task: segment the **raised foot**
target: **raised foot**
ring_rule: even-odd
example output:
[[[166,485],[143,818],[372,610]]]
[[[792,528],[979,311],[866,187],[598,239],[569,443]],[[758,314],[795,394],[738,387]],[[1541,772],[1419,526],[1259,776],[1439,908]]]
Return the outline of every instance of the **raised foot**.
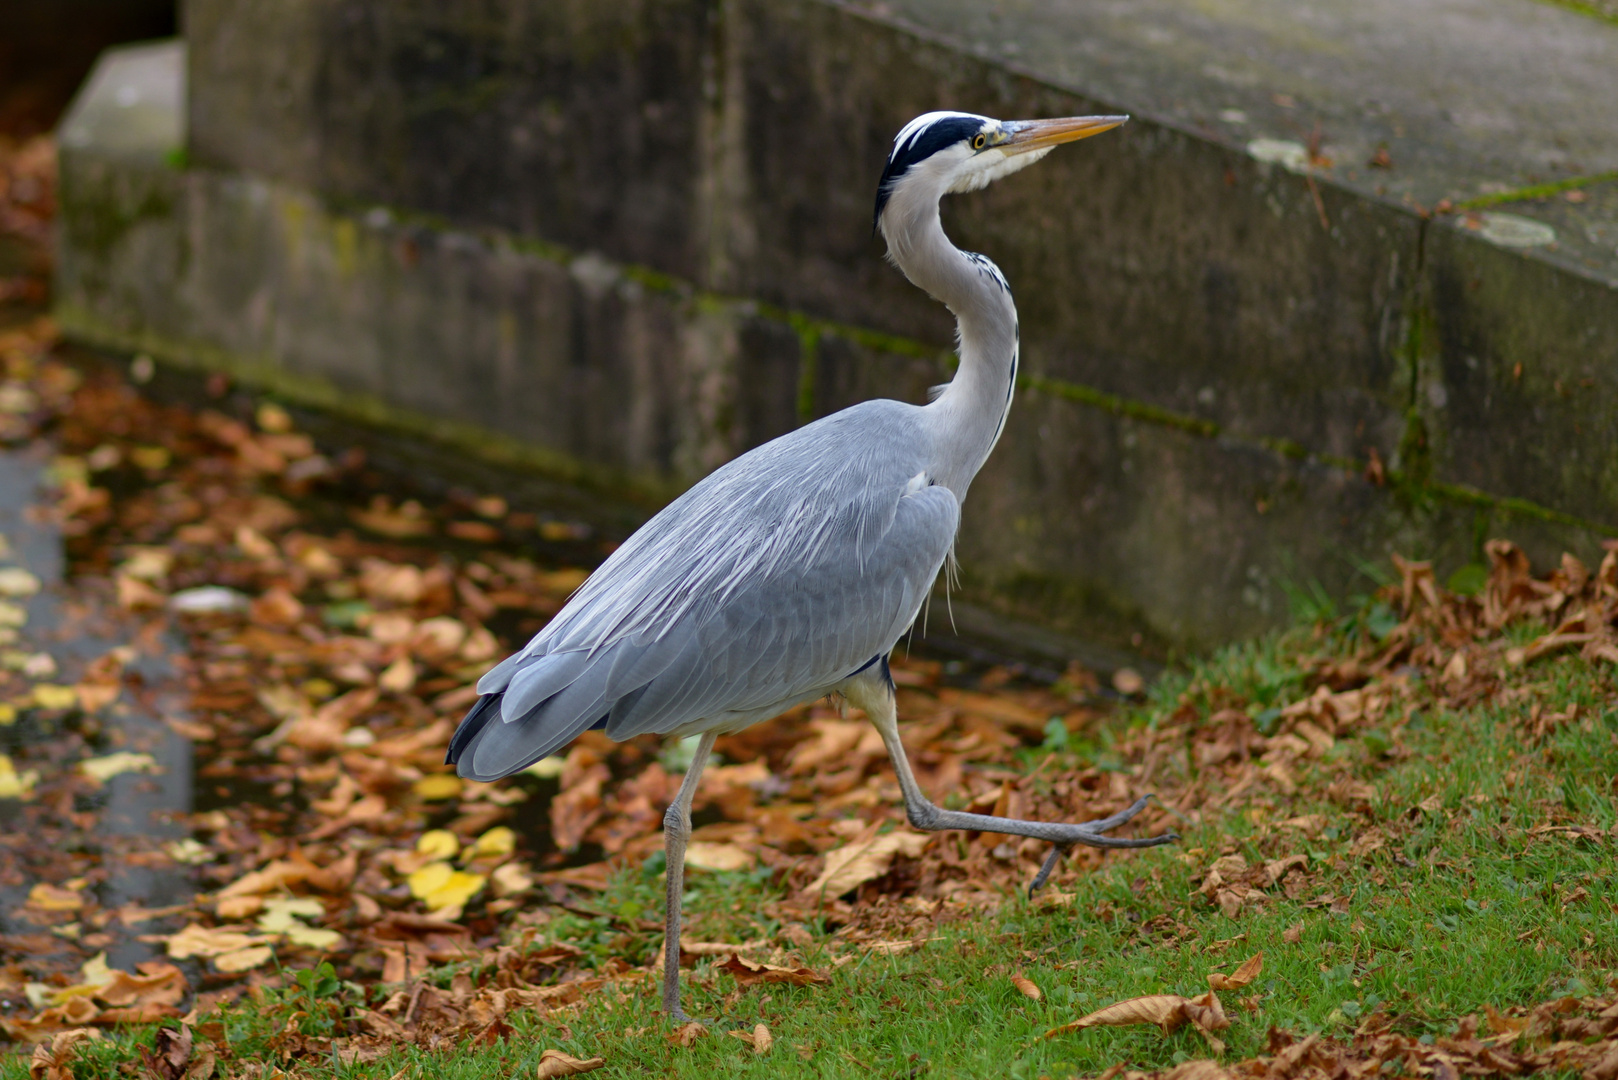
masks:
[[[1148,793],[1123,811],[1104,819],[1073,826],[1074,834],[1072,839],[1064,838],[1055,840],[1051,851],[1027,890],[1030,899],[1046,882],[1062,858],[1076,845],[1115,848],[1127,847],[1134,848],[1156,846],[1179,840],[1179,835],[1171,831],[1155,837],[1128,840],[1104,836],[1105,832],[1127,822],[1140,813],[1154,796]]]

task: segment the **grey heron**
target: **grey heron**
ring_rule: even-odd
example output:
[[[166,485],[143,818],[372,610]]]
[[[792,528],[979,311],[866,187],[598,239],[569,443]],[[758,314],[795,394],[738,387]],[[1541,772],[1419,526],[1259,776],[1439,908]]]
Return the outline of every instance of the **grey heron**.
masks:
[[[898,133],[879,184],[873,221],[893,261],[912,283],[946,305],[957,319],[959,366],[926,406],[872,399],[816,421],[734,458],[673,501],[616,549],[527,646],[489,671],[478,683],[479,698],[452,738],[447,757],[462,777],[486,782],[519,772],[592,728],[620,741],[648,733],[701,739],[664,822],[668,870],[663,1005],[671,1018],[683,1021],[678,980],[684,856],[691,829],[690,806],[716,737],[776,716],[794,705],[838,693],[866,712],[881,734],[901,787],[909,822],[923,830],[963,829],[1035,837],[1054,845],[1030,889],[1037,889],[1072,845],[1135,849],[1170,842],[1175,834],[1129,840],[1106,835],[1145,808],[1147,796],[1112,817],[1082,824],[1028,821],[940,809],[918,787],[901,741],[887,656],[916,618],[952,548],[968,487],[1001,436],[1011,404],[1018,366],[1018,320],[1007,281],[989,258],[956,249],[941,228],[941,196],[979,189],[1038,160],[1057,145],[1108,131],[1128,120],[1120,115],[1008,122],[954,111],[918,116]]]

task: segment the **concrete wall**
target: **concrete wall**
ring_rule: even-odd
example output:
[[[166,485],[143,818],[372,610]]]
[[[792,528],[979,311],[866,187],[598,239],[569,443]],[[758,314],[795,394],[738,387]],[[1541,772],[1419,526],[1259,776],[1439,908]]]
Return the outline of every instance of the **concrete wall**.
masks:
[[[520,441],[542,467],[663,494],[802,420],[877,394],[916,399],[947,374],[948,316],[884,263],[869,230],[872,189],[893,132],[914,114],[943,105],[1012,118],[1127,109],[908,21],[822,0],[618,0],[612,3],[191,0],[186,9],[190,111],[184,168],[143,166],[85,145],[64,150],[63,319],[86,338],[239,371],[334,405],[361,400]],[[1148,115],[980,194],[949,200],[945,224],[960,244],[995,257],[1017,293],[1028,377],[1006,436],[969,500],[961,543],[967,596],[1010,616],[1105,640],[1196,646],[1244,635],[1286,616],[1285,583],[1353,589],[1355,562],[1395,551],[1438,557],[1445,573],[1474,558],[1481,535],[1510,534],[1544,559],[1568,547],[1589,557],[1618,514],[1618,269],[1556,249],[1505,245],[1488,213],[1433,219],[1349,179]],[[1604,227],[1609,185],[1593,184],[1590,221],[1561,221],[1571,203],[1524,204],[1564,235]],[[1384,487],[1363,477],[1373,451],[1393,477]]]

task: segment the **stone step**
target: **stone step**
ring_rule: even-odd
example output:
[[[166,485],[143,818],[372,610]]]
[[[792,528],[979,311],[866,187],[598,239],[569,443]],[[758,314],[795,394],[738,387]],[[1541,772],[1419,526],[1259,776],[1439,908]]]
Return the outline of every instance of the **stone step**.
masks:
[[[669,494],[724,459],[810,417],[876,394],[916,399],[948,373],[949,318],[883,263],[869,226],[872,188],[893,132],[914,113],[950,106],[1008,117],[1128,110],[1135,121],[945,210],[952,236],[1001,263],[1020,304],[1027,376],[1007,434],[968,503],[960,546],[970,600],[1062,631],[1163,648],[1223,641],[1275,623],[1315,582],[1337,596],[1369,586],[1356,568],[1394,551],[1438,558],[1443,574],[1475,559],[1480,536],[1512,535],[1543,560],[1567,548],[1593,559],[1618,518],[1618,179],[1612,128],[1618,25],[1530,0],[1405,5],[1156,0],[1138,4],[654,0],[570,6],[503,0],[476,16],[440,5],[190,0],[188,116],[185,138],[134,156],[113,145],[107,86],[90,85],[63,130],[64,240],[58,294],[65,325],[84,338],[240,372],[291,393],[613,487]],[[182,76],[175,53],[110,53],[103,68],[145,62]]]

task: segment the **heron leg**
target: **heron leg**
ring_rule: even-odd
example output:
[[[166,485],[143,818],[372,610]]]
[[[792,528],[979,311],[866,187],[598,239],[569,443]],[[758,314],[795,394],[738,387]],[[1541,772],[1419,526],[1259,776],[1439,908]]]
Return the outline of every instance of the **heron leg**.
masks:
[[[1054,848],[1030,886],[1030,895],[1046,881],[1062,856],[1075,845],[1112,849],[1153,847],[1180,839],[1174,832],[1143,838],[1119,838],[1105,834],[1130,820],[1147,807],[1151,795],[1144,796],[1127,808],[1109,817],[1083,823],[1039,822],[949,810],[938,807],[924,795],[914,777],[898,729],[895,695],[883,666],[881,672],[872,667],[844,684],[843,691],[850,701],[864,710],[877,728],[890,755],[905,802],[908,820],[915,828],[931,831],[956,829],[1026,836],[1051,842]]]
[[[680,1006],[679,990],[680,948],[685,854],[692,829],[690,809],[703,771],[718,734],[711,731],[703,734],[674,801],[665,812],[664,823],[666,859],[665,966],[663,992],[663,1009],[672,1021],[683,1023],[691,1020]]]

